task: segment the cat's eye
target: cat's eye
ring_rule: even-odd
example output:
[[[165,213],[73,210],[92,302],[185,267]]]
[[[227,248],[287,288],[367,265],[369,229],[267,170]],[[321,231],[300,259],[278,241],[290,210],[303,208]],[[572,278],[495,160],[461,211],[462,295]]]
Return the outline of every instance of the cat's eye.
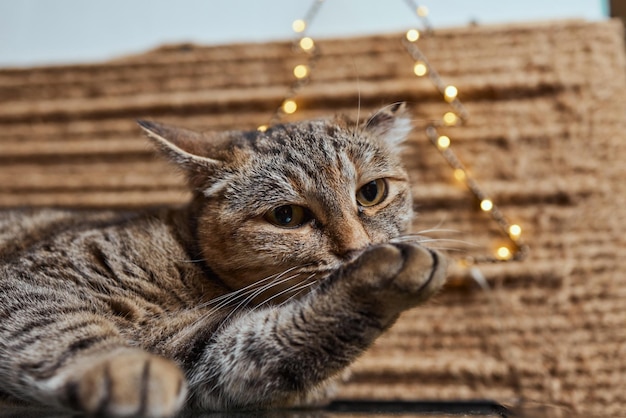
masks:
[[[383,179],[377,179],[369,182],[363,185],[357,192],[356,197],[358,204],[364,207],[370,207],[376,205],[380,203],[386,198],[387,194],[387,182]]]
[[[267,212],[264,216],[265,220],[279,227],[286,228],[296,228],[302,226],[311,219],[309,212],[306,208],[298,205],[282,205]]]

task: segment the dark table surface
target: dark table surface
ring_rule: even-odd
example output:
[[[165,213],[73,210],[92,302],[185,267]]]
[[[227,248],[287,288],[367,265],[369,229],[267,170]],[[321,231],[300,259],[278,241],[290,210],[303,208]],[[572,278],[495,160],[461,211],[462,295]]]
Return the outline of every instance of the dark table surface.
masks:
[[[495,402],[485,401],[434,402],[430,401],[422,402],[418,401],[406,402],[384,401],[336,401],[323,408],[313,409],[280,410],[262,411],[214,412],[188,412],[181,414],[179,418],[245,418],[256,417],[279,418],[321,418],[392,417],[444,417],[448,416],[491,417],[511,417],[518,416],[505,407]],[[15,418],[47,417],[54,418],[80,418],[82,415],[59,411],[54,411],[43,408],[18,407],[0,408],[0,417]]]

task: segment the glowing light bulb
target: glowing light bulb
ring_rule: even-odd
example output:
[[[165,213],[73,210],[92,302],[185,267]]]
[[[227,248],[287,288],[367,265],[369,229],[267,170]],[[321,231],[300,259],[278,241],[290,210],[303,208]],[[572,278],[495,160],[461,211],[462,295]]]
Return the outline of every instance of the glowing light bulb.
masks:
[[[504,246],[500,247],[496,250],[496,256],[501,260],[509,260],[512,256],[510,249]]]
[[[454,100],[457,96],[458,94],[458,90],[455,86],[451,85],[449,85],[445,88],[444,93],[444,97],[446,101],[450,102]]]
[[[257,130],[261,132],[265,132],[268,128],[268,126],[266,125],[261,125],[257,127]]]
[[[407,31],[406,35],[406,39],[411,42],[414,42],[418,40],[420,36],[420,34],[418,30],[414,29],[411,29]]]
[[[437,145],[440,150],[444,150],[448,148],[450,145],[450,140],[448,136],[442,135],[443,136],[439,136],[437,140]]]
[[[488,199],[485,199],[480,202],[480,209],[486,212],[491,211],[493,208],[493,203],[492,201]]]
[[[282,107],[283,111],[287,114],[293,114],[297,110],[297,106],[296,102],[290,99],[284,101]]]
[[[418,6],[416,10],[417,15],[421,17],[425,17],[428,16],[429,12],[428,8],[425,6]]]
[[[426,75],[428,71],[427,67],[424,62],[419,61],[417,62],[416,62],[413,69],[415,74],[416,75],[420,77]]]
[[[455,126],[458,121],[458,116],[452,112],[446,112],[443,117],[443,121],[446,126]]]
[[[314,42],[312,38],[308,37],[304,37],[300,40],[299,44],[301,49],[305,51],[309,51],[313,49],[314,45]]]
[[[296,19],[298,20],[293,21],[292,26],[292,30],[293,28],[294,32],[299,33],[303,32],[306,28],[306,23],[305,21],[301,19]]]
[[[459,168],[454,170],[454,176],[457,181],[464,181],[466,178],[466,172],[462,169]]]
[[[520,226],[515,224],[514,224],[510,226],[508,230],[509,231],[509,235],[513,238],[519,238],[521,234],[522,231]]]
[[[293,72],[294,76],[299,79],[305,78],[308,76],[309,72],[309,68],[307,65],[301,64],[294,67]]]

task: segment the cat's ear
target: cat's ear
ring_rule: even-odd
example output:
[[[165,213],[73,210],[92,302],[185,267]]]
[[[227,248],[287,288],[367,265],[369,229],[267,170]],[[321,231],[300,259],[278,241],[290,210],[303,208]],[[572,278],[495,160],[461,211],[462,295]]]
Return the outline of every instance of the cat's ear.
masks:
[[[203,168],[214,169],[222,165],[222,162],[211,157],[209,140],[205,134],[185,129],[150,121],[138,120],[137,122],[147,135],[157,146],[160,151],[167,156],[170,160],[186,169],[192,169]]]
[[[407,110],[405,102],[398,102],[381,109],[374,113],[364,124],[363,130],[382,140],[393,147],[397,146],[407,138],[412,128],[410,116]]]
[[[158,150],[174,163],[185,171],[189,179],[193,186],[202,186],[214,172],[223,166],[223,162],[217,159],[212,158],[212,149],[214,149],[209,138],[204,134],[189,130],[150,121],[138,120],[137,122],[147,135],[157,146]]]

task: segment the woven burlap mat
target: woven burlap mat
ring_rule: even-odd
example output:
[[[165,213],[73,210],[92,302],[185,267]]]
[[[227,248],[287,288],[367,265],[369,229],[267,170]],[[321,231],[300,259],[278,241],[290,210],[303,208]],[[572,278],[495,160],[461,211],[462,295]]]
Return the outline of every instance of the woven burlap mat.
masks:
[[[626,211],[626,82],[622,26],[616,21],[594,22],[568,21],[539,24],[437,30],[434,36],[419,41],[421,48],[446,81],[457,86],[471,116],[466,126],[445,129],[457,153],[478,182],[511,221],[519,223],[531,251],[526,261],[477,266],[491,290],[473,284],[469,268],[453,267],[453,284],[427,306],[407,313],[355,366],[339,396],[350,399],[490,399],[527,408],[546,407],[555,415],[586,414],[605,417],[625,413],[626,363],[626,280],[624,268]],[[293,66],[302,60],[286,42],[208,47],[180,45],[101,64],[0,70],[0,206],[43,205],[90,207],[135,207],[183,202],[188,196],[176,171],[153,156],[134,119],[150,118],[198,129],[251,128],[267,122],[287,91]],[[429,80],[412,75],[412,61],[403,49],[400,34],[319,41],[321,56],[311,82],[299,94],[300,111],[292,118],[308,118],[343,113],[356,117],[360,94],[361,115],[392,101],[407,100],[415,115],[415,131],[406,150],[418,212],[415,231],[436,227],[459,231],[435,236],[458,239],[451,257],[490,254],[504,238],[462,185],[455,182],[450,169],[419,128],[448,109]]]

